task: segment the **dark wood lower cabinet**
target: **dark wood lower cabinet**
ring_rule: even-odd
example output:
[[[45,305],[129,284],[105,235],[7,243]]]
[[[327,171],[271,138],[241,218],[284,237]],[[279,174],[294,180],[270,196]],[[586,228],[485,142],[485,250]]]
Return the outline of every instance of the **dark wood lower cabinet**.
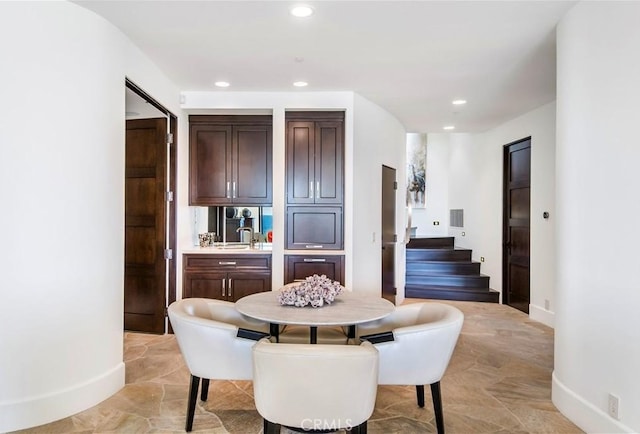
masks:
[[[344,285],[344,255],[285,255],[285,284],[297,281],[303,280],[307,277],[315,274],[324,275],[331,279],[339,282]]]
[[[184,254],[183,259],[183,298],[196,297],[218,299],[234,302],[247,295],[271,290],[271,256],[254,254],[246,255],[190,254]]]
[[[302,206],[287,207],[287,233],[286,248],[292,250],[319,250],[323,249],[334,250],[341,250],[343,247],[343,224],[342,207],[338,206],[334,207]]]

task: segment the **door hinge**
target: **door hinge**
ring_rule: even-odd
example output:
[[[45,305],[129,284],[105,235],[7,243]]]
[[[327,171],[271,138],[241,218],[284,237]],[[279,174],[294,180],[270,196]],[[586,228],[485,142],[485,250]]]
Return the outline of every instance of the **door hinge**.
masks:
[[[395,191],[396,190],[398,189],[398,182],[396,181],[395,180],[393,186]]]
[[[167,133],[166,137],[166,141],[168,145],[172,145],[173,143],[173,134],[171,133]]]
[[[394,234],[393,237],[393,242],[397,242],[398,241],[398,237],[397,234]]]
[[[167,317],[168,317],[168,307],[164,307],[164,316]]]
[[[164,259],[169,259],[169,260],[173,259],[173,253],[172,249],[165,249],[164,254]]]
[[[166,201],[168,202],[172,202],[174,199],[174,195],[173,191],[167,191],[166,194]]]

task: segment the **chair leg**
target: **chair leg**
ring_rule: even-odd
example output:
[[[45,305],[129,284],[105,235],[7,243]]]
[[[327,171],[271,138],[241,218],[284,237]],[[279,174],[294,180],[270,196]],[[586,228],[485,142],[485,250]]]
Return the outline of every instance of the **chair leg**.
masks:
[[[357,426],[351,428],[351,434],[367,434],[367,421],[364,421],[363,423]]]
[[[186,420],[185,431],[190,432],[192,429],[198,390],[200,383],[200,378],[193,375],[191,375],[191,381],[189,391],[188,403],[187,410],[187,416]]]
[[[202,380],[201,399],[203,401],[207,401],[208,397],[208,392],[210,379],[204,378]]]
[[[430,385],[431,389],[435,416],[436,420],[437,432],[439,434],[444,434],[445,432],[443,413],[441,397],[440,381]]]
[[[280,425],[271,422],[266,419],[263,419],[263,434],[279,434],[280,432]]]
[[[420,408],[424,408],[425,404],[424,391],[424,385],[416,385],[416,389],[417,401],[418,405]]]

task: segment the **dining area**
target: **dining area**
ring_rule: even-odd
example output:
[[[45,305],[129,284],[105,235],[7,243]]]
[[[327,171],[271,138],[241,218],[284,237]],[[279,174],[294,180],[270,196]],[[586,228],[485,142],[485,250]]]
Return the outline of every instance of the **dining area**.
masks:
[[[478,302],[438,301],[455,307],[463,312],[465,318],[462,330],[441,384],[446,431],[450,434],[475,432],[494,433],[537,433],[544,432],[579,433],[583,432],[558,411],[551,401],[551,378],[553,367],[553,330],[530,320],[523,314],[504,305]],[[159,335],[133,332],[123,332],[123,359],[126,366],[125,386],[112,397],[86,410],[48,424],[18,431],[22,434],[103,433],[107,432],[170,433],[184,433],[191,375],[174,334]],[[252,380],[210,380],[207,401],[197,399],[192,433],[262,434],[264,422],[256,407]],[[415,385],[378,385],[374,411],[368,421],[368,432],[374,434],[414,434],[433,433],[437,431],[435,415],[428,398],[424,409],[417,406]],[[425,302],[417,299],[406,299],[401,306]],[[283,428],[282,433],[293,433]]]
[[[295,282],[277,290],[250,295],[233,302],[201,298],[186,298],[172,303],[167,311],[181,354],[190,373],[190,379],[184,427],[187,432],[200,429],[195,409],[207,402],[216,382],[225,381],[250,382],[256,410],[262,419],[262,433],[278,433],[282,430],[365,433],[376,405],[378,389],[382,386],[413,387],[415,411],[425,411],[425,384],[430,386],[435,432],[445,433],[445,426],[440,381],[444,375],[455,348],[464,320],[462,311],[448,304],[426,301],[397,306],[382,298],[345,290],[339,283],[328,281],[325,276],[310,276],[303,282]]]

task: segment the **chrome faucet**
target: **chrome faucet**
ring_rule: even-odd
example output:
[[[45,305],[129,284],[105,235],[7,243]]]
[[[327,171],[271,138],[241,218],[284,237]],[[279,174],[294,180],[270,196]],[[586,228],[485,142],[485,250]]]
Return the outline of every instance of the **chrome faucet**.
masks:
[[[250,248],[253,248],[255,243],[254,237],[255,235],[253,227],[249,227],[239,227],[235,232],[248,231],[250,232],[250,240],[249,245],[250,243]]]

